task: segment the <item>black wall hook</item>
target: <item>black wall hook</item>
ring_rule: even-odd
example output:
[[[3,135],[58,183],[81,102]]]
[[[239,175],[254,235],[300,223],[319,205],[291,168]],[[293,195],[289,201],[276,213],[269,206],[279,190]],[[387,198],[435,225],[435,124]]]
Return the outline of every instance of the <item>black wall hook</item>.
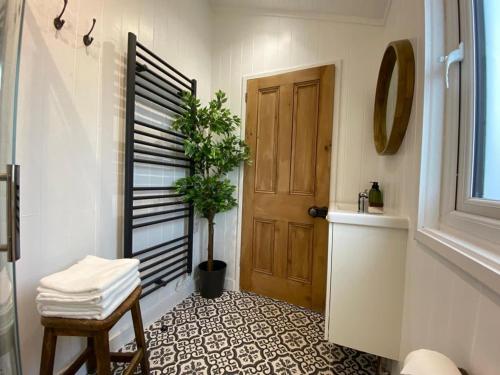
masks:
[[[89,32],[85,35],[84,34],[83,41],[84,43],[87,47],[91,45],[94,39],[94,38],[90,36],[94,28],[96,23],[96,19],[94,17],[93,19],[93,24]]]
[[[60,14],[55,18],[54,19],[54,25],[57,30],[60,30],[63,26],[65,22],[65,20],[61,19],[65,11],[68,1],[69,0],[64,0],[64,6]]]

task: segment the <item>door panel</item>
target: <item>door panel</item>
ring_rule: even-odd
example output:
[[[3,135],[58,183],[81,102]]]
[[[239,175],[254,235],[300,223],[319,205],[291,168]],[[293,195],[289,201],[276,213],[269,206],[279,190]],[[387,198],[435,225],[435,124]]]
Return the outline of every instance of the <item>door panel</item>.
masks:
[[[255,191],[258,192],[276,193],[277,167],[278,131],[279,117],[278,113],[279,107],[279,88],[273,88],[259,91],[259,98],[257,128],[255,168],[256,169],[255,186]]]
[[[254,163],[245,167],[243,202],[243,219],[241,269],[241,288],[317,310],[324,310],[326,280],[327,222],[323,219],[314,219],[307,214],[310,206],[327,206],[329,202],[329,193],[331,142],[333,115],[334,66],[325,66],[250,80],[247,86],[246,140],[250,146]]]
[[[289,223],[288,236],[287,272],[287,279],[310,284],[311,283],[312,269],[313,240],[314,234],[314,226],[310,224],[305,224]]]
[[[275,240],[275,226],[274,221],[255,219],[254,222],[253,253],[253,268],[255,271],[273,275],[274,246]]]
[[[293,124],[291,172],[291,179],[290,190],[291,194],[296,194],[313,195],[315,186],[316,149],[316,145],[318,122],[318,108],[319,82],[296,84],[294,88],[294,101]]]

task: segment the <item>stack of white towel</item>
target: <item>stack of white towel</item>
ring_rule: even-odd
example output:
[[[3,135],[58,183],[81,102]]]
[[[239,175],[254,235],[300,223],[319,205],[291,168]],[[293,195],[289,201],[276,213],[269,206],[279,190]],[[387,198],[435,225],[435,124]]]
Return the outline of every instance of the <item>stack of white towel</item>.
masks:
[[[48,276],[41,279],[36,300],[39,313],[43,316],[82,319],[95,319],[102,320],[108,317],[140,284],[140,280],[138,268],[139,263],[138,259],[124,259],[110,260],[92,256],[87,256],[76,264],[63,271]]]

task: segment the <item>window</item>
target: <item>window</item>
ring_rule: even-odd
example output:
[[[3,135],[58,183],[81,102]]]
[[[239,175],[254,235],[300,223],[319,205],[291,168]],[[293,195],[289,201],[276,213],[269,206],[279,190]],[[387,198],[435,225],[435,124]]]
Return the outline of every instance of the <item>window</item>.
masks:
[[[462,110],[460,121],[460,138],[457,197],[456,208],[461,211],[500,219],[500,55],[500,2],[496,0],[460,0],[460,34],[466,46],[465,58],[462,66],[460,99]]]
[[[496,292],[500,293],[500,24],[500,0],[425,0],[425,72],[423,80],[422,143],[421,153],[418,218],[415,238],[422,244],[461,268]],[[449,89],[445,84],[445,64],[440,63],[454,60],[441,58],[457,48],[463,42],[463,61],[459,64],[453,64],[449,71]]]
[[[499,103],[500,89],[500,22],[500,2],[496,0],[480,0],[475,2],[476,36],[476,75],[478,99],[477,112],[474,164],[473,196],[477,198],[500,201],[500,107]]]

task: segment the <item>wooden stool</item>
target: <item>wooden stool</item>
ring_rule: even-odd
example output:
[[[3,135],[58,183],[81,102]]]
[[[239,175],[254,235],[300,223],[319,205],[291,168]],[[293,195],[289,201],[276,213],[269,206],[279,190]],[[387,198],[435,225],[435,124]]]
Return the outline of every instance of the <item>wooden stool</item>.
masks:
[[[75,374],[86,361],[89,374],[97,371],[97,375],[106,375],[111,374],[111,362],[130,362],[124,374],[133,374],[136,367],[140,362],[142,374],[149,374],[149,366],[139,301],[142,287],[138,287],[131,294],[106,320],[91,320],[62,318],[42,317],[41,322],[44,327],[44,335],[40,371],[40,375],[53,375],[57,336],[76,336],[87,337],[87,347],[69,367],[62,373],[66,375]],[[124,314],[129,310],[131,311],[136,339],[137,351],[130,353],[110,353],[109,342],[109,331]]]

